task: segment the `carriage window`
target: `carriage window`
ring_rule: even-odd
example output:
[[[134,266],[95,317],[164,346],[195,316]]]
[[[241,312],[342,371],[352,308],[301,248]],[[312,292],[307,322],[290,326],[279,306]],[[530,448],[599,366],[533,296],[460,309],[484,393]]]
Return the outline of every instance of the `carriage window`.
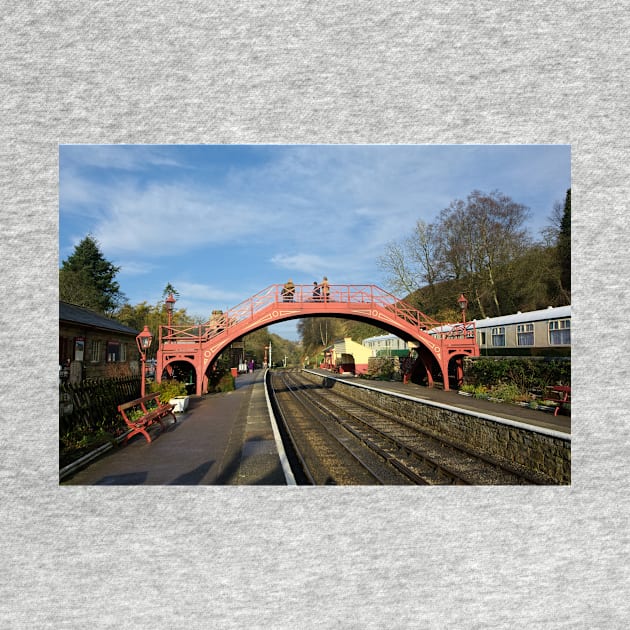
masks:
[[[492,329],[492,346],[505,346],[505,327],[496,327]]]
[[[517,345],[521,346],[534,345],[534,327],[533,323],[528,323],[526,324],[517,325]]]
[[[570,318],[565,320],[557,320],[549,322],[549,341],[550,345],[570,345],[571,341],[570,336]]]

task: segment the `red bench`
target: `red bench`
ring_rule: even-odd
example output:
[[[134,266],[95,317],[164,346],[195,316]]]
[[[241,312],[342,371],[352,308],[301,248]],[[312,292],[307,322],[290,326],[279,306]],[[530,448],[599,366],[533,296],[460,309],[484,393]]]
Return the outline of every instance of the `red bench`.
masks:
[[[147,430],[152,425],[159,423],[162,430],[166,427],[162,421],[166,416],[171,415],[174,421],[177,421],[173,411],[174,405],[159,402],[159,393],[154,393],[117,406],[118,410],[126,423],[131,430],[124,440],[125,443],[133,436],[140,433],[144,435],[148,443],[151,443],[151,438]]]
[[[557,404],[554,412],[554,416],[557,416],[560,410],[571,404],[571,386],[562,386],[556,385],[554,386],[548,386],[547,389],[550,395],[549,399]]]

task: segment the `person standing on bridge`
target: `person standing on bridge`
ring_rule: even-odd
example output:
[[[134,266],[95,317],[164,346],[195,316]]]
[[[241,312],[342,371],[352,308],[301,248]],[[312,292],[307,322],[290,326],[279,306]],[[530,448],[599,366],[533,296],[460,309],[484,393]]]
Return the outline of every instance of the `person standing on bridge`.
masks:
[[[324,276],[323,281],[321,285],[321,293],[325,302],[327,302],[329,298],[330,291],[329,284],[328,280],[326,276]]]
[[[320,285],[316,282],[318,281],[314,281],[313,284],[313,301],[320,301],[321,299],[321,290]]]
[[[282,290],[283,302],[293,302],[295,293],[295,286],[291,278],[285,284]]]

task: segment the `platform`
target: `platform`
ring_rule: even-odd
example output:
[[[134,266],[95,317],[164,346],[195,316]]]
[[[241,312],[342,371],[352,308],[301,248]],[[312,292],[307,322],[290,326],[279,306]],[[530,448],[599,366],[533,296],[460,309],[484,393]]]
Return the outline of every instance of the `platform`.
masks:
[[[495,416],[524,424],[569,434],[571,433],[571,417],[566,415],[559,415],[516,405],[507,403],[497,403],[487,400],[459,395],[457,391],[445,391],[437,387],[430,388],[412,383],[403,383],[399,381],[389,381],[367,380],[348,375],[342,376],[323,369],[316,368],[307,370],[325,377],[334,378],[350,383],[369,388],[381,390],[417,399],[422,402],[428,402],[462,408],[471,412],[491,416]]]
[[[135,436],[126,446],[115,448],[62,482],[61,486],[72,485],[287,485],[268,412],[264,390],[264,371],[259,370],[251,374],[244,374],[236,377],[236,391],[193,398],[187,412],[178,416],[178,423],[169,425],[164,433],[157,433],[149,445],[142,436]]]

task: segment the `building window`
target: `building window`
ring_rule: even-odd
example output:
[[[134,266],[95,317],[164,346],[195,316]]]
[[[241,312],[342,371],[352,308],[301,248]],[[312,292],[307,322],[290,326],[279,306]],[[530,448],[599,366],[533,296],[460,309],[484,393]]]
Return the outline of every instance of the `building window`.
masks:
[[[522,346],[534,346],[534,323],[528,323],[524,324],[517,325],[517,345]]]
[[[480,345],[486,346],[486,332],[484,331],[480,331]]]
[[[74,340],[74,360],[82,362],[84,360],[85,346],[85,338],[81,337],[76,337]]]
[[[101,360],[102,346],[102,342],[99,340],[92,340],[91,345],[90,361],[93,363],[99,363]]]
[[[501,347],[505,346],[505,327],[496,327],[492,329],[492,345],[496,347]]]
[[[550,345],[570,345],[571,341],[570,336],[570,319],[566,319],[564,320],[555,320],[549,322],[549,341]]]
[[[107,362],[121,362],[121,344],[118,342],[107,342]]]

